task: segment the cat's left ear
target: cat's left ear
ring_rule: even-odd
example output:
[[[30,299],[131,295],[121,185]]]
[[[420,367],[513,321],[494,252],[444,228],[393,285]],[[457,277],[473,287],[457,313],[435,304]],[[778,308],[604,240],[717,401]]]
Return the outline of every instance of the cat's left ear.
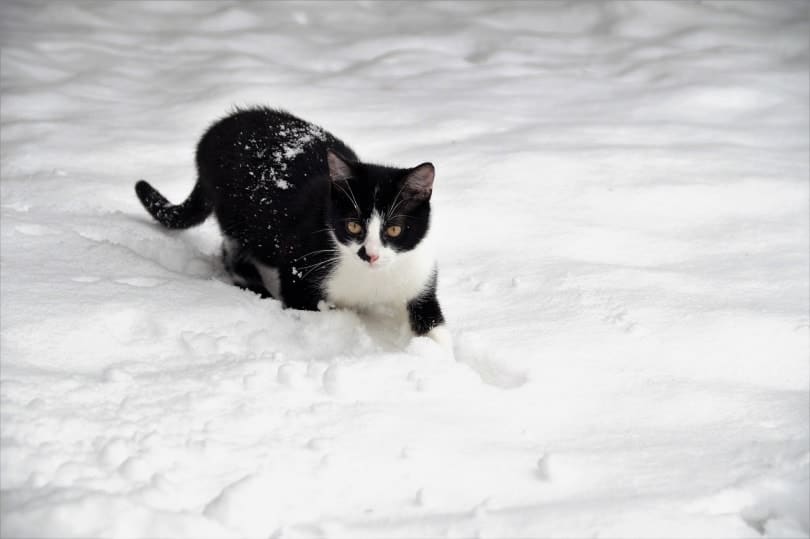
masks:
[[[432,163],[427,162],[417,166],[409,171],[404,180],[404,186],[411,198],[426,201],[430,199],[435,175],[435,169]]]

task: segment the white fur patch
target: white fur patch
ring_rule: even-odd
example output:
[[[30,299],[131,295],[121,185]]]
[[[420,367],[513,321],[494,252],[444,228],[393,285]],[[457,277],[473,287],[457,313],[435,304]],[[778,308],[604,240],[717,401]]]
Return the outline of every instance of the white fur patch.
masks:
[[[273,298],[281,299],[281,287],[280,274],[278,269],[273,267],[267,266],[253,260],[251,260],[260,275],[265,288],[269,291]]]
[[[386,247],[381,247],[379,251],[380,258],[373,267],[356,254],[362,245],[355,243],[346,245],[334,240],[340,255],[337,265],[323,285],[328,301],[340,307],[349,308],[386,304],[403,307],[422,292],[429,283],[435,267],[435,261],[428,238],[426,236],[413,250],[398,253]],[[377,224],[377,237],[379,242],[379,224]]]
[[[224,256],[226,259],[226,265],[233,263],[234,252],[237,252],[239,248],[238,242],[225,234],[223,237],[223,248]],[[233,283],[240,286],[245,286],[248,284],[241,275],[231,272],[230,276]]]
[[[444,323],[435,327],[428,332],[426,336],[432,339],[448,352],[452,355],[453,353],[453,342],[452,335]]]
[[[281,299],[281,286],[279,270],[276,268],[264,265],[251,258],[249,261],[252,263],[260,275],[263,285],[272,296],[277,299]],[[234,252],[238,251],[239,245],[236,240],[224,234],[223,241],[223,245],[226,257],[232,257]],[[235,284],[244,286],[248,284],[242,277],[237,274],[230,274]]]
[[[367,224],[367,232],[365,240],[363,244],[366,248],[366,252],[370,257],[377,256],[381,257],[375,264],[384,265],[386,259],[392,258],[393,251],[383,247],[380,234],[381,228],[381,220],[378,212],[374,211]],[[383,254],[382,250],[389,251]]]

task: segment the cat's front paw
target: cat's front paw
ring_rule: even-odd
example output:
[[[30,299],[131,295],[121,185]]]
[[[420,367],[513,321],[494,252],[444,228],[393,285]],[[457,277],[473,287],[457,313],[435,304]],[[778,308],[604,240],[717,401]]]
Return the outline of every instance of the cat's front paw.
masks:
[[[438,344],[448,353],[452,356],[453,354],[453,341],[451,333],[445,324],[442,324],[431,329],[426,335],[426,336],[434,341]]]

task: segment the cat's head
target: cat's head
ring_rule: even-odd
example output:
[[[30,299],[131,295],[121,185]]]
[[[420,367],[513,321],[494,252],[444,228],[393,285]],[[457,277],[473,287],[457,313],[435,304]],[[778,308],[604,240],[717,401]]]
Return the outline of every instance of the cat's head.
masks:
[[[404,169],[361,163],[347,159],[330,149],[327,153],[330,181],[329,220],[342,255],[354,256],[357,260],[371,268],[385,268],[394,263],[400,255],[414,250],[425,237],[428,231],[430,218],[430,200],[435,173],[432,163],[424,163],[410,169]]]

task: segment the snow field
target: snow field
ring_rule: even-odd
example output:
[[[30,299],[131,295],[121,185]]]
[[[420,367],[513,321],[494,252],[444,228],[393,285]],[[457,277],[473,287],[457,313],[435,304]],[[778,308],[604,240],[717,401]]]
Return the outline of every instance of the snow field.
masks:
[[[3,3],[0,7],[0,219],[1,356],[0,529],[4,537],[538,537],[807,537],[810,533],[809,335],[808,12],[805,2],[451,3],[117,3]],[[434,223],[441,264],[439,296],[457,343],[453,362],[429,339],[412,339],[403,322],[382,313],[291,312],[227,284],[218,258],[220,238],[214,221],[185,232],[166,232],[151,222],[131,191],[135,180],[144,177],[175,202],[185,198],[193,182],[193,148],[206,126],[237,103],[281,106],[334,132],[366,159],[397,164],[435,163]]]

